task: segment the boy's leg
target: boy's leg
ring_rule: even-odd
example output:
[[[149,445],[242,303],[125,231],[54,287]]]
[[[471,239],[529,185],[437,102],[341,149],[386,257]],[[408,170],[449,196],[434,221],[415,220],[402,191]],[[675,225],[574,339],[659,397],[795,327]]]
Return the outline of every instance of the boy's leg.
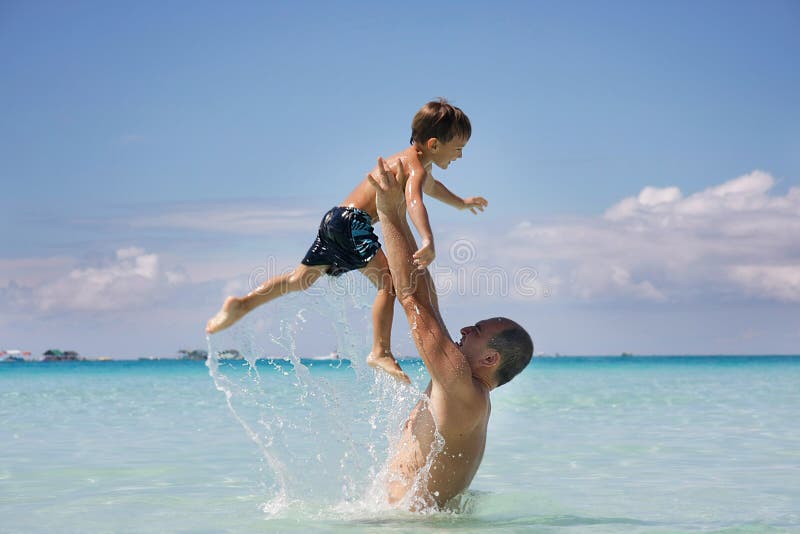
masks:
[[[291,272],[274,276],[263,283],[257,288],[243,297],[228,297],[219,312],[207,323],[206,332],[212,334],[229,327],[255,308],[291,291],[301,291],[308,288],[330,267],[326,265],[316,266],[308,266],[301,263]]]
[[[379,250],[365,268],[359,270],[369,278],[377,288],[378,292],[373,305],[372,314],[374,337],[372,349],[366,361],[370,366],[380,368],[396,378],[410,384],[410,379],[400,367],[391,352],[391,334],[395,297],[387,259],[383,251]]]

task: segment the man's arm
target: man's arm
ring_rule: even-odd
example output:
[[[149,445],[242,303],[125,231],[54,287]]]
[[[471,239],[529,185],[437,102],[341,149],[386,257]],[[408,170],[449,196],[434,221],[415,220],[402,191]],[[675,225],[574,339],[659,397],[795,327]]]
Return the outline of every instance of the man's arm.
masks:
[[[378,161],[378,177],[369,176],[370,181],[376,189],[376,201],[384,238],[384,245],[397,296],[406,313],[417,348],[433,380],[449,390],[472,384],[471,370],[464,356],[450,338],[440,318],[437,304],[431,297],[435,289],[432,279],[427,270],[418,270],[413,261],[414,240],[405,217],[404,195],[396,177],[386,169],[383,160]],[[402,165],[398,165],[397,172],[399,179],[404,179]]]

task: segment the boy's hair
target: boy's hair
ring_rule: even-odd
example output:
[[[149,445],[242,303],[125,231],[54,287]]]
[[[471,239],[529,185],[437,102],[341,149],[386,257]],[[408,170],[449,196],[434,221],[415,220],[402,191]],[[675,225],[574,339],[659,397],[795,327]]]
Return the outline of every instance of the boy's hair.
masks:
[[[423,144],[431,138],[435,138],[442,142],[446,143],[457,137],[467,139],[471,136],[471,124],[466,114],[460,109],[450,104],[442,97],[437,100],[430,101],[421,108],[414,117],[412,124],[411,144],[418,143]]]
[[[501,360],[499,366],[495,373],[498,387],[507,383],[525,368],[531,360],[534,346],[531,337],[525,329],[515,323],[513,325],[495,335],[488,343],[488,347],[495,349],[501,354]]]

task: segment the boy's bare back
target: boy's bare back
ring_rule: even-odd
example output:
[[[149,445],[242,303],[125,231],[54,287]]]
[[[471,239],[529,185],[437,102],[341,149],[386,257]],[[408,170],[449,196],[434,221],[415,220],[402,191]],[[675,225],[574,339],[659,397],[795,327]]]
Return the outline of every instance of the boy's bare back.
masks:
[[[406,182],[410,179],[426,179],[430,165],[426,168],[422,166],[417,149],[412,146],[385,159],[385,161],[391,168],[395,167],[398,161],[402,162],[403,166],[405,179],[401,185],[405,190]],[[341,206],[358,208],[368,213],[374,222],[378,222],[378,217],[376,203],[375,190],[366,177],[342,202]],[[380,170],[376,167],[369,172],[375,176]]]

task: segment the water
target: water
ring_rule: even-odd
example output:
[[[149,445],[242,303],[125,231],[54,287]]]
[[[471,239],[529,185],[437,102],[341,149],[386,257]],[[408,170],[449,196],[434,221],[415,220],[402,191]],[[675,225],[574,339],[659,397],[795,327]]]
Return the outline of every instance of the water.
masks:
[[[390,510],[374,502],[372,478],[378,475],[388,447],[387,434],[406,413],[391,413],[395,406],[408,405],[427,379],[420,363],[404,362],[416,385],[404,399],[391,380],[355,366],[317,362],[300,373],[290,364],[257,363],[258,379],[244,362],[222,362],[219,373],[231,380],[232,402],[239,415],[262,438],[273,428],[273,443],[257,445],[231,413],[203,363],[174,361],[5,364],[0,367],[0,532],[111,532],[139,531],[200,532],[372,531],[495,530],[530,532],[800,532],[800,357],[730,358],[676,358],[540,359],[508,385],[493,393],[493,411],[485,460],[464,501],[455,511],[420,515]],[[278,464],[269,464],[264,447]]]

